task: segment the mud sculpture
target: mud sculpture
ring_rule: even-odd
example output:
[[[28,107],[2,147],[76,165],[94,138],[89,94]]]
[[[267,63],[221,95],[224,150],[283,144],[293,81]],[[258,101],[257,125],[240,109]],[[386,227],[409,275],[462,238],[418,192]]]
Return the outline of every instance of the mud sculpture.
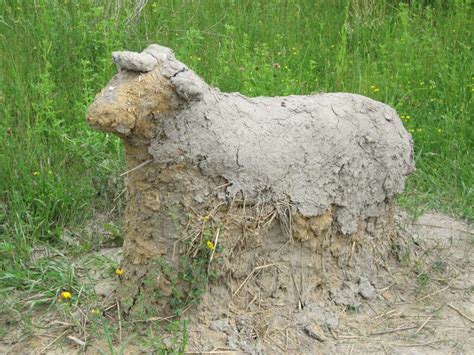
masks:
[[[299,307],[322,298],[342,303],[364,294],[364,288],[372,289],[378,272],[400,247],[393,220],[394,197],[404,189],[405,179],[414,169],[412,140],[394,110],[386,105],[362,96],[344,93],[320,94],[301,96],[248,98],[238,93],[223,93],[209,85],[177,59],[170,49],[153,44],[140,53],[115,52],[112,57],[120,71],[97,96],[86,117],[92,127],[117,134],[124,141],[128,171],[126,179],[127,199],[124,227],[124,274],[119,292],[122,308],[129,314],[165,314],[175,306],[183,306],[204,290],[202,281],[214,274],[206,292],[214,296],[213,305],[219,302],[238,306],[245,287],[260,287],[261,294],[288,302]],[[305,281],[293,292],[292,268],[304,264]],[[207,307],[205,298],[200,307]]]

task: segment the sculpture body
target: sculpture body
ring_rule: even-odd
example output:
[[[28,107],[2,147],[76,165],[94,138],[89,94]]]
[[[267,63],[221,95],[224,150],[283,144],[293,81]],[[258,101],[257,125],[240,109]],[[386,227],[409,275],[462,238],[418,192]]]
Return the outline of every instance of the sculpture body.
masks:
[[[179,269],[179,255],[199,250],[204,234],[204,225],[210,225],[214,244],[217,229],[224,251],[218,256],[225,261],[240,259],[251,264],[260,257],[268,257],[268,251],[246,246],[241,243],[242,225],[255,232],[256,240],[273,237],[269,231],[279,219],[281,232],[289,238],[308,244],[310,253],[321,255],[336,239],[344,240],[356,235],[369,235],[378,240],[382,249],[391,226],[391,206],[395,195],[403,191],[405,179],[414,169],[412,141],[395,111],[386,105],[359,95],[341,93],[300,96],[248,98],[237,93],[223,93],[209,85],[175,58],[170,49],[152,44],[143,53],[114,52],[114,60],[120,71],[96,98],[89,111],[88,122],[94,127],[117,134],[124,140],[129,171],[127,178],[127,193],[128,203],[125,218],[125,259],[131,272],[128,277],[136,286],[153,268],[148,261],[158,256],[166,259],[169,264]],[[171,296],[170,277],[162,277],[152,288],[160,289],[160,296]],[[177,241],[192,241],[185,247],[177,247]],[[237,209],[242,217],[236,222],[232,217]],[[249,271],[249,267],[242,268],[242,275]],[[232,275],[238,280],[238,271]],[[382,226],[377,233],[377,223]]]

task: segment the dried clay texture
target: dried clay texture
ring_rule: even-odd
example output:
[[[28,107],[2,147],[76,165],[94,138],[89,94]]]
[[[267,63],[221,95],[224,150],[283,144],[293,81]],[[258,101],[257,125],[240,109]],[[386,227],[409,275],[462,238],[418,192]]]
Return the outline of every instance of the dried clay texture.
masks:
[[[196,269],[195,264],[187,267],[180,264],[183,255],[193,261],[205,259],[204,274],[213,266],[221,276],[224,289],[212,288],[208,291],[233,293],[254,268],[269,264],[286,264],[289,271],[300,245],[308,255],[309,281],[324,274],[332,286],[341,288],[351,264],[354,283],[361,275],[372,281],[378,273],[375,260],[387,260],[397,236],[393,224],[393,197],[403,190],[406,176],[414,170],[412,141],[394,110],[383,104],[362,96],[342,93],[301,96],[247,98],[237,93],[223,93],[207,84],[175,57],[170,49],[153,44],[141,53],[115,52],[113,58],[120,71],[97,96],[88,113],[88,122],[93,127],[116,134],[124,140],[128,170],[126,181],[127,203],[124,219],[124,264],[126,272],[120,290],[123,310],[141,307],[162,310],[170,305],[169,299],[187,300],[195,287],[186,275]],[[206,240],[218,245],[218,251],[206,250]]]
[[[156,161],[169,162],[184,160],[199,166],[204,174],[210,176],[221,176],[230,182],[226,197],[231,198],[241,190],[249,201],[267,202],[286,201],[295,206],[302,215],[308,217],[320,215],[332,205],[337,206],[336,219],[342,233],[349,234],[356,232],[358,217],[380,216],[382,204],[404,189],[405,176],[412,170],[412,148],[408,135],[393,110],[386,106],[363,97],[349,94],[323,94],[303,96],[247,98],[238,94],[223,94],[211,89],[199,101],[179,113],[174,122],[164,120],[158,125],[161,138],[152,140],[150,151]]]

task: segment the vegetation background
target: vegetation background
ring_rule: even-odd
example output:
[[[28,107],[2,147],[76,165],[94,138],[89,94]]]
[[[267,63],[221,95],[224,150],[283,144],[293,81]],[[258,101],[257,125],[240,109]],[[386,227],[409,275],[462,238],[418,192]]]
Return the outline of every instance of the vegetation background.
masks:
[[[133,1],[65,0],[0,0],[0,296],[3,300],[0,311],[8,321],[0,322],[0,338],[8,322],[20,322],[25,328],[32,327],[27,316],[38,305],[54,306],[60,290],[72,290],[76,303],[87,302],[92,297],[78,275],[85,266],[81,261],[90,253],[109,243],[111,236],[120,238],[120,224],[106,222],[107,237],[88,233],[85,224],[97,215],[120,216],[123,203],[123,183],[120,174],[124,171],[123,150],[118,138],[90,130],[85,121],[86,111],[94,96],[117,71],[111,61],[111,51],[124,49],[139,51],[153,42],[173,48],[180,59],[210,83],[224,91],[239,91],[249,96],[303,94],[318,92],[352,92],[372,97],[396,108],[415,141],[417,171],[409,180],[406,191],[398,200],[415,214],[427,209],[436,209],[470,220],[474,219],[473,108],[474,77],[473,58],[473,3],[469,0],[284,0]],[[48,258],[37,258],[38,253],[56,256]],[[107,264],[112,274],[115,266]]]

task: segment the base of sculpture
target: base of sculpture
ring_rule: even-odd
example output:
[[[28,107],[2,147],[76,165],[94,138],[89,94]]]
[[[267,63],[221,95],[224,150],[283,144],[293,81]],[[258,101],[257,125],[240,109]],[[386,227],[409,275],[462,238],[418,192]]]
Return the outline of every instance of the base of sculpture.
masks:
[[[127,176],[128,202],[125,218],[124,272],[118,292],[121,308],[129,319],[145,319],[149,317],[164,317],[192,310],[192,306],[200,304],[203,293],[220,310],[228,307],[243,308],[258,300],[275,306],[282,303],[295,309],[302,309],[309,304],[328,301],[356,308],[361,300],[375,297],[380,274],[403,257],[404,250],[403,241],[397,234],[394,221],[394,201],[385,202],[382,216],[359,220],[357,232],[349,236],[339,233],[334,215],[337,207],[331,207],[322,215],[308,218],[298,214],[297,209],[289,203],[249,203],[244,196],[236,196],[228,203],[217,198],[226,186],[225,180],[206,177],[197,168],[183,164],[158,164],[151,162],[131,172]],[[194,197],[197,191],[212,192],[198,202]],[[134,150],[135,156],[127,155],[132,166],[141,165]],[[213,307],[207,301],[200,307]],[[145,152],[141,160],[146,161]]]

